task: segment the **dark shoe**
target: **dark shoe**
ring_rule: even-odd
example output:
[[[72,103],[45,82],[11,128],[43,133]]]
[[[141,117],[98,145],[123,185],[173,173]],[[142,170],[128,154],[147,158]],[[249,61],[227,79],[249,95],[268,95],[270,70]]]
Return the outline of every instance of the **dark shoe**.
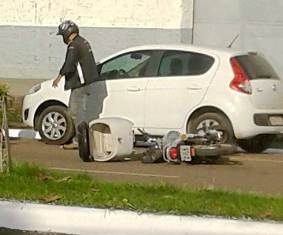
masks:
[[[67,144],[63,145],[63,149],[67,150],[71,150],[78,149],[78,144],[76,143],[69,143],[71,144]]]

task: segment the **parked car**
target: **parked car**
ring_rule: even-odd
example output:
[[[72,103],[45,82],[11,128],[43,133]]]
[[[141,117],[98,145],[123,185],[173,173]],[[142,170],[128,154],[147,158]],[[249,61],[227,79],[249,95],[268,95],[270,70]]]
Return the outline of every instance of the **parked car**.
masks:
[[[100,80],[96,82],[98,102],[104,105],[99,112],[101,117],[119,117],[128,119],[133,122],[135,128],[142,128],[147,132],[158,136],[163,135],[171,130],[199,133],[206,129],[214,129],[221,131],[223,143],[233,142],[237,141],[242,148],[250,152],[261,152],[269,146],[273,136],[283,131],[283,84],[274,70],[262,55],[249,52],[207,48],[185,45],[147,45],[124,50],[102,60],[98,65],[100,73]],[[52,88],[52,80],[35,85],[24,98],[22,114],[24,123],[38,130],[44,142],[51,144],[62,144],[70,140],[74,133],[73,124],[67,110],[70,91],[64,91],[62,82],[58,88]]]

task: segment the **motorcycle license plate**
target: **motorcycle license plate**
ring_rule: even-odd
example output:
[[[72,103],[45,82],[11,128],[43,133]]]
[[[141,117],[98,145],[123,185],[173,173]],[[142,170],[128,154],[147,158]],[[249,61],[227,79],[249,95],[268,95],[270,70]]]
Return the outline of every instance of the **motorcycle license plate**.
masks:
[[[181,145],[180,148],[180,156],[182,161],[185,161],[190,162],[192,160],[191,153],[191,147],[186,145]]]

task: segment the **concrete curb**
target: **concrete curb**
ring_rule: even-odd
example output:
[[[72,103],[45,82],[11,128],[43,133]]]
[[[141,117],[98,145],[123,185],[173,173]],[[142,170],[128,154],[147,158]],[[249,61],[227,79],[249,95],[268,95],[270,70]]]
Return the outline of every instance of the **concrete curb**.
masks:
[[[205,218],[189,216],[178,216],[145,214],[139,214],[135,212],[89,208],[60,206],[39,204],[20,202],[0,201],[0,227],[25,230],[45,232],[53,232],[86,235],[100,234],[107,235],[126,235],[131,234],[140,235],[144,234],[149,235],[183,235],[187,234],[194,235],[253,235],[283,235],[283,224],[276,223],[258,222],[235,220],[212,218]]]

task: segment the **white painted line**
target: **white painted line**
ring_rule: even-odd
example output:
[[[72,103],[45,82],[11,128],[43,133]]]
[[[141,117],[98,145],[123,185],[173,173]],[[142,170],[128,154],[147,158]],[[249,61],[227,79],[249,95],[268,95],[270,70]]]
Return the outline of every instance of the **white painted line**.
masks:
[[[112,235],[169,235],[186,235],[184,234],[196,235],[283,235],[283,224],[274,223],[246,221],[226,219],[214,218],[208,218],[189,216],[175,216],[167,215],[145,214],[127,211],[76,207],[70,207],[16,202],[0,201],[0,227],[33,231],[65,233],[70,234],[91,235],[95,234]]]
[[[125,172],[106,171],[92,170],[83,170],[79,169],[65,168],[55,168],[51,167],[53,168],[48,168],[52,170],[69,171],[85,173],[102,174],[122,175],[129,176],[149,177],[166,178],[179,178],[179,176],[170,176],[166,175],[150,174],[135,173]]]
[[[14,138],[20,138],[35,139],[40,140],[41,138],[38,132],[35,131],[31,129],[9,129],[9,137]]]

